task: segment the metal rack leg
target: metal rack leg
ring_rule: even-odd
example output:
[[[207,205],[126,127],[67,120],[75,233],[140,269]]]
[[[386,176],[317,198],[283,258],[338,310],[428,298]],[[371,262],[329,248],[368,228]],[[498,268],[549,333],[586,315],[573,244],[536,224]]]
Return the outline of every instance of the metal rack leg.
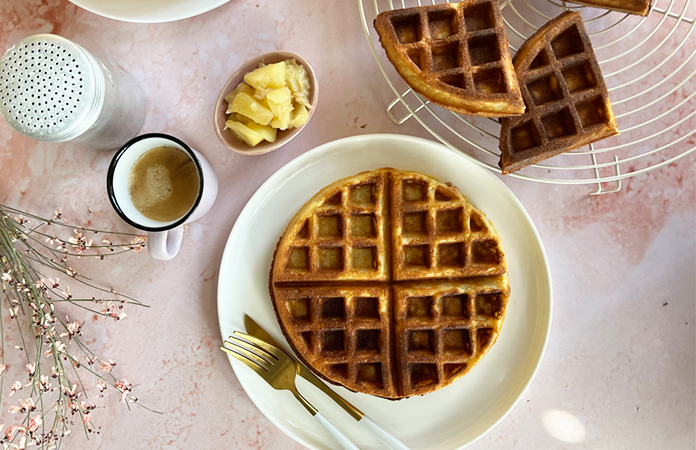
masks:
[[[597,189],[589,194],[592,195],[597,195],[618,192],[622,186],[620,178],[616,180],[616,184],[614,188],[605,189],[603,188],[601,178],[599,172],[599,168],[597,165],[597,160],[596,156],[594,152],[594,148],[593,144],[590,144],[591,152],[592,150],[591,156],[594,167],[595,176],[597,179]],[[615,174],[618,178],[620,175],[620,169],[618,163],[618,157],[614,155],[614,165],[613,165]]]

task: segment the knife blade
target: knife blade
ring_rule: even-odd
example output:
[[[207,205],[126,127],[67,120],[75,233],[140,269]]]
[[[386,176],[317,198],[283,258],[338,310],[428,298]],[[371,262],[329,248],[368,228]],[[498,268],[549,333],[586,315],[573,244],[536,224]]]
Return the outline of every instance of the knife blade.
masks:
[[[349,402],[338,395],[300,362],[297,359],[294,355],[289,352],[249,316],[245,314],[244,321],[247,333],[264,341],[280,349],[290,356],[291,359],[296,362],[297,373],[322,391],[338,404],[358,422],[365,416],[360,410]]]

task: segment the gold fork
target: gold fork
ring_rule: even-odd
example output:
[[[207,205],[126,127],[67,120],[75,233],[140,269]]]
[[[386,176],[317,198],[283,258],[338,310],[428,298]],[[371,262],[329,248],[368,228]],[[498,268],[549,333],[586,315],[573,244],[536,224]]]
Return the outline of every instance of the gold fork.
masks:
[[[261,340],[271,345],[280,350],[294,362],[297,375],[305,379],[326,394],[347,412],[355,420],[369,429],[386,444],[388,448],[396,450],[410,450],[409,447],[385,429],[380,426],[356,407],[340,396],[332,390],[307,368],[303,365],[264,329],[249,316],[245,314],[244,319],[244,323],[248,334]]]
[[[221,349],[245,364],[258,374],[276,390],[290,390],[295,397],[307,410],[338,442],[345,450],[360,450],[357,446],[332,424],[298,392],[295,385],[296,369],[294,362],[285,352],[259,339],[236,330],[224,343]]]

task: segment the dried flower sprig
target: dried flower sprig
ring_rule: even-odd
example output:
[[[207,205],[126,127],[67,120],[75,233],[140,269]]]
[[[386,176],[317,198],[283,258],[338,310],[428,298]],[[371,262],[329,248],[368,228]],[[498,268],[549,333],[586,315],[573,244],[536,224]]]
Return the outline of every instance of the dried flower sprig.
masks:
[[[147,237],[128,233],[109,232],[70,225],[58,209],[50,220],[0,204],[0,402],[5,399],[5,378],[8,372],[5,357],[6,329],[16,328],[18,336],[12,336],[19,343],[13,347],[27,360],[25,368],[29,378],[24,382],[17,380],[10,385],[9,396],[18,395],[17,403],[10,406],[8,413],[20,418],[10,426],[0,423],[0,443],[4,449],[22,449],[34,447],[45,449],[58,448],[76,422],[81,424],[86,434],[99,433],[99,428],[94,424],[92,412],[97,406],[88,400],[83,375],[89,374],[96,380],[97,398],[103,397],[103,392],[110,388],[120,393],[120,401],[128,405],[138,401],[132,393],[133,385],[124,379],[117,379],[112,372],[116,362],[100,358],[91,351],[82,338],[82,324],[76,320],[71,320],[64,309],[77,307],[118,321],[126,317],[125,304],[145,305],[131,297],[97,285],[69,265],[71,259],[94,257],[99,259],[125,252],[139,252],[147,246]],[[60,275],[78,284],[81,291],[87,291],[94,295],[81,297],[72,295],[69,285],[63,286]],[[0,411],[0,421],[4,422],[4,411]],[[125,241],[115,243],[111,239]]]

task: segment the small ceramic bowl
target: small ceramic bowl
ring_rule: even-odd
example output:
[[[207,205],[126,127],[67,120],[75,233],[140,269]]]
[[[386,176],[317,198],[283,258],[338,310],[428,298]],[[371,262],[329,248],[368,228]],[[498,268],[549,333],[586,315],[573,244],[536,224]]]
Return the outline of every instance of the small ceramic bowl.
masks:
[[[217,136],[224,145],[235,152],[246,155],[261,155],[278,149],[295,137],[309,122],[315,110],[318,96],[318,86],[315,72],[307,61],[296,53],[284,51],[276,51],[253,58],[241,66],[228,80],[222,89],[216,102],[213,121]],[[245,74],[254,70],[261,64],[272,64],[289,59],[295,59],[297,63],[303,65],[309,78],[310,85],[309,100],[311,106],[307,122],[300,127],[287,130],[278,130],[276,142],[271,143],[264,140],[256,146],[252,147],[236,139],[229,130],[225,128],[225,123],[228,118],[226,112],[228,104],[223,98],[228,94],[242,81]]]

